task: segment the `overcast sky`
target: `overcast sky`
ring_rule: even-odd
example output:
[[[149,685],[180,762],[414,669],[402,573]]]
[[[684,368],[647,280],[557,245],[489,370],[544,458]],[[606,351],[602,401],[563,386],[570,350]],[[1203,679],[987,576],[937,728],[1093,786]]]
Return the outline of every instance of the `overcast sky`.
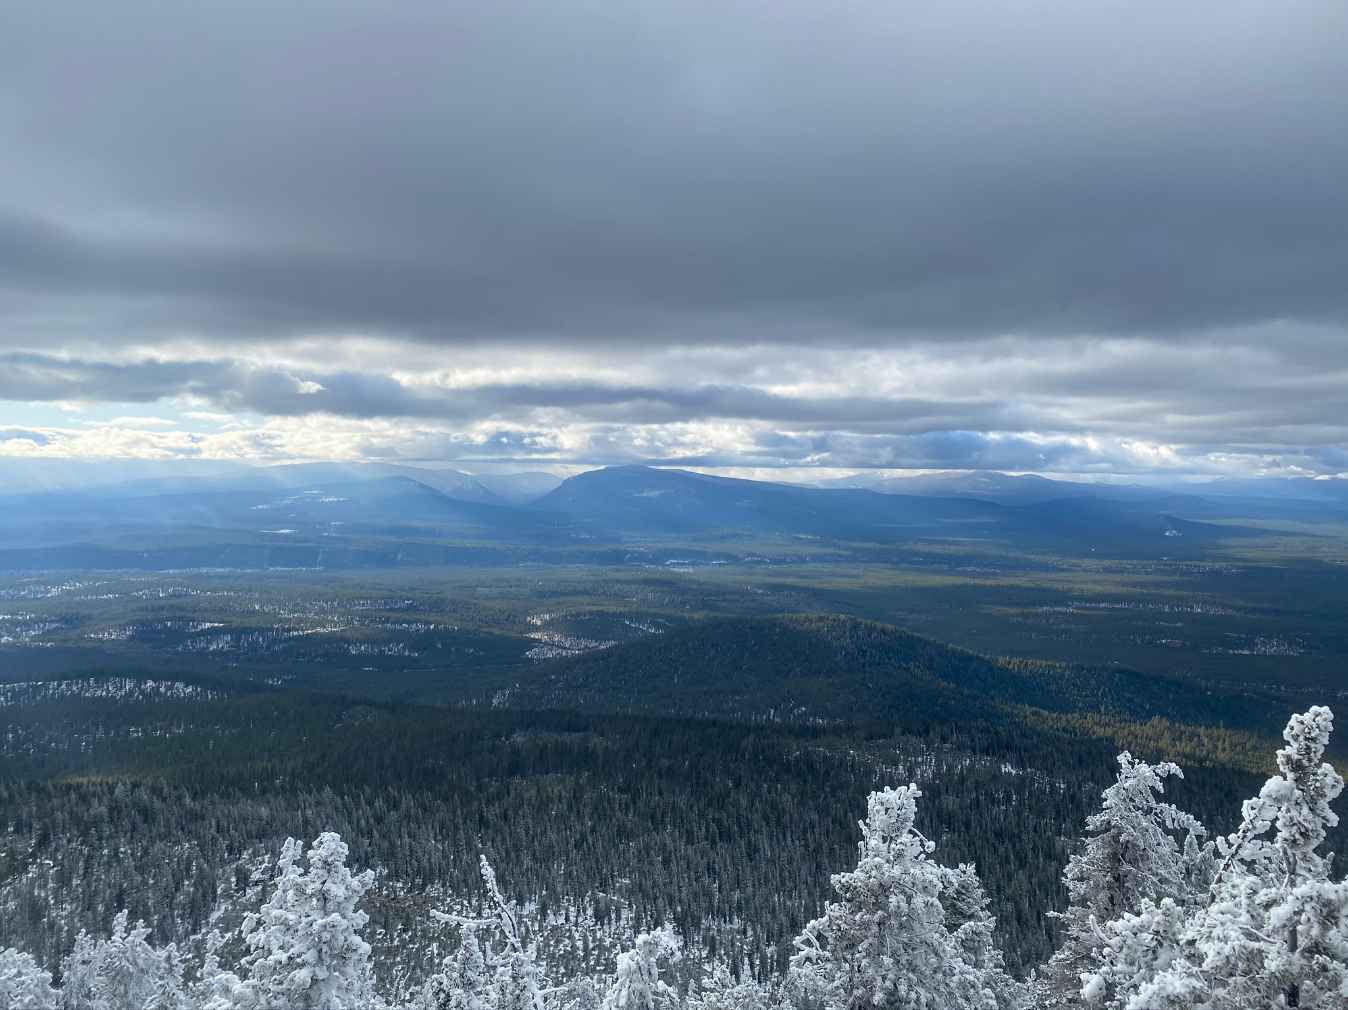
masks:
[[[1341,0],[969,0],[858,2],[634,0],[120,3],[12,0],[0,31],[0,455],[392,460],[593,464],[653,460],[735,468],[862,467],[989,468],[1070,473],[1346,473],[1348,466],[1348,6]]]

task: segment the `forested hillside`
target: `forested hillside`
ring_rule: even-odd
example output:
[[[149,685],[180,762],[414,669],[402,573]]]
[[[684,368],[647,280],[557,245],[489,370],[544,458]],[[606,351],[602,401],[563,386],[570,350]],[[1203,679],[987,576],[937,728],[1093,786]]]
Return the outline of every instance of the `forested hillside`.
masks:
[[[542,970],[558,984],[597,979],[643,934],[666,929],[684,955],[666,974],[682,995],[715,964],[757,984],[790,976],[795,940],[830,897],[829,873],[853,858],[856,816],[871,792],[904,782],[921,791],[913,828],[938,848],[942,866],[976,866],[989,935],[1010,978],[1026,979],[1055,954],[1075,884],[1063,871],[1080,848],[1075,839],[1117,772],[1115,751],[1127,747],[1145,761],[1182,757],[1188,776],[1167,775],[1167,796],[1217,833],[1236,830],[1241,802],[1273,769],[1274,733],[1288,711],[1285,697],[1125,669],[988,658],[879,623],[833,616],[742,617],[642,626],[631,640],[563,658],[479,669],[440,683],[446,708],[391,702],[378,670],[363,673],[366,697],[288,687],[285,665],[265,680],[221,663],[211,677],[126,670],[0,683],[0,811],[0,938],[60,980],[82,933],[104,938],[122,911],[121,944],[144,922],[143,943],[201,958],[212,929],[227,937],[217,957],[237,967],[248,911],[264,900],[284,840],[339,833],[354,864],[374,871],[360,895],[370,982],[392,1000],[412,1000],[435,974],[437,953],[460,943],[456,927],[432,912],[472,918],[491,910],[478,856],[490,859]],[[360,596],[349,606],[387,609],[406,600]],[[1344,831],[1327,820],[1328,851],[1345,851]]]
[[[276,863],[233,872],[242,921],[207,916],[182,943],[154,944],[154,927],[122,910],[105,940],[81,931],[53,973],[27,951],[0,949],[0,999],[16,1010],[159,1010],[281,1010],[295,1007],[529,1010],[694,1007],[698,1010],[878,1006],[995,1010],[1059,1006],[1244,1010],[1257,1006],[1338,1008],[1348,993],[1348,884],[1335,879],[1323,849],[1344,780],[1322,759],[1332,726],[1330,711],[1318,707],[1288,723],[1275,774],[1244,806],[1229,832],[1215,833],[1162,795],[1184,776],[1173,763],[1148,764],[1125,753],[1062,874],[1067,898],[1060,943],[1039,972],[1022,983],[1006,970],[994,917],[977,870],[917,816],[942,800],[914,784],[870,791],[855,870],[835,874],[791,939],[755,962],[740,949],[712,945],[682,909],[635,909],[643,931],[623,937],[627,949],[598,966],[593,955],[616,937],[593,898],[581,916],[575,903],[552,904],[548,883],[565,885],[570,858],[535,866],[535,895],[527,904],[509,899],[487,854],[478,859],[476,881],[448,891],[426,889],[415,916],[433,923],[447,945],[414,943],[412,930],[372,922],[377,874],[348,868],[349,847],[336,833],[319,833],[311,848],[288,838]],[[522,833],[562,820],[596,827],[586,813],[526,792],[515,799]],[[147,794],[103,794],[108,811],[125,804],[150,829],[166,830]],[[467,851],[490,848],[461,812],[442,826]],[[732,896],[739,889],[709,861],[690,871]],[[367,934],[391,945],[392,961],[377,972]],[[735,837],[764,843],[759,824],[740,822]],[[161,921],[170,894],[152,894],[146,912]],[[782,852],[769,844],[747,861],[779,864]],[[239,810],[262,790],[260,778],[251,789],[237,782]],[[386,836],[400,826],[382,815],[367,826]],[[729,791],[761,792],[768,783],[756,778]],[[809,840],[811,823],[795,818],[794,837]],[[621,817],[601,821],[604,833],[622,832]],[[523,847],[518,836],[496,843],[505,851]],[[822,742],[797,736],[803,754]],[[550,748],[537,735],[525,750]],[[777,895],[790,893],[791,881],[778,880]],[[664,778],[644,785],[660,795]],[[644,869],[659,872],[658,852]],[[5,809],[24,806],[11,793]],[[679,824],[698,823],[685,809]]]
[[[661,636],[554,662],[527,673],[511,686],[511,704],[600,711],[667,712],[785,722],[849,723],[871,721],[920,726],[923,722],[1018,721],[1026,708],[1056,713],[1083,712],[1137,721],[1173,717],[1195,725],[1226,727],[1275,735],[1284,718],[1286,703],[1248,688],[1215,694],[1196,682],[1122,668],[989,659],[884,624],[836,616],[794,616],[782,618],[738,618],[696,623]]]
[[[1047,953],[1052,927],[1044,915],[1062,896],[1056,877],[1070,838],[1111,770],[1105,745],[972,723],[914,732],[861,734],[840,728],[755,726],[681,719],[391,707],[325,696],[268,693],[206,699],[169,692],[87,697],[70,690],[61,700],[36,687],[6,707],[4,809],[15,811],[3,848],[3,902],[14,914],[0,919],[0,942],[22,943],[53,966],[78,927],[96,928],[124,905],[151,924],[159,940],[181,939],[205,927],[218,906],[245,890],[251,861],[286,837],[339,829],[360,861],[384,872],[372,907],[376,928],[403,929],[406,894],[477,894],[476,854],[490,854],[516,895],[550,905],[607,895],[639,924],[673,921],[689,943],[780,966],[787,939],[819,904],[832,866],[850,851],[855,810],[869,790],[894,780],[919,781],[929,794],[922,825],[953,854],[984,865],[1014,965],[1027,965]],[[1249,787],[1245,775],[1213,771],[1206,778],[1222,793]],[[997,857],[1009,849],[1022,855],[1018,869]]]

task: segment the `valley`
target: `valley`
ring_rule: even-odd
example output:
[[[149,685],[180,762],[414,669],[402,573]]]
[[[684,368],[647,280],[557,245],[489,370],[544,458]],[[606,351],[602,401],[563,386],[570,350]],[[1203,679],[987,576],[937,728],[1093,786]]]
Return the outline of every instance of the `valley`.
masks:
[[[0,551],[0,805],[10,813],[0,844],[0,937],[55,970],[80,928],[102,931],[120,909],[145,920],[154,940],[199,949],[209,928],[237,931],[282,840],[337,829],[376,876],[366,900],[376,976],[387,992],[413,994],[427,977],[424,953],[452,940],[428,910],[483,911],[479,852],[501,871],[551,976],[576,979],[599,972],[644,930],[670,925],[695,965],[722,962],[764,979],[786,971],[793,938],[827,897],[828,869],[848,863],[866,794],[894,782],[921,786],[920,828],[949,860],[976,863],[1012,974],[1022,975],[1053,952],[1064,867],[1121,751],[1180,761],[1188,774],[1167,793],[1221,831],[1264,774],[1289,713],[1348,696],[1348,539],[1338,534],[1336,500],[1305,504],[1294,521],[1245,497],[1161,500],[1151,493],[1048,490],[1012,483],[967,494],[944,482],[930,496],[729,481],[676,471],[621,468],[504,496],[459,478],[320,471],[126,489],[55,509],[42,495],[11,497]],[[1334,740],[1329,757],[1342,768],[1348,752]]]

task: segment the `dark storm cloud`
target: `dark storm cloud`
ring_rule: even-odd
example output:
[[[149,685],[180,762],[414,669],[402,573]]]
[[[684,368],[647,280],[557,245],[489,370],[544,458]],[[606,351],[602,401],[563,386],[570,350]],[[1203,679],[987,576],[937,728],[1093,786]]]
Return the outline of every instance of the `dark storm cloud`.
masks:
[[[32,334],[116,345],[180,334],[223,340],[312,332],[372,332],[430,340],[883,341],[906,335],[1048,334],[1084,332],[1174,337],[1282,319],[1341,326],[1348,314],[1348,133],[1341,124],[1348,8],[1337,0],[1284,2],[805,3],[397,3],[170,5],[131,0],[123,4],[10,4],[0,38],[0,301],[6,342],[32,348]]]

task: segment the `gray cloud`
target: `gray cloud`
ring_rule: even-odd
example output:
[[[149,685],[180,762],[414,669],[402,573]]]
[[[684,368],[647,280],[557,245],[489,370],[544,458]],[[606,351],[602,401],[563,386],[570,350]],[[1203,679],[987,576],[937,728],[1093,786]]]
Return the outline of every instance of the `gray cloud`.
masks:
[[[16,352],[0,355],[0,399],[34,402],[58,400],[77,400],[144,403],[180,394],[209,394],[220,391],[229,376],[239,374],[241,370],[225,362],[160,361],[114,362],[93,361],[33,353]]]
[[[486,384],[456,388],[413,386],[386,375],[306,370],[296,373],[271,368],[249,367],[226,360],[105,362],[12,351],[0,355],[0,398],[21,401],[79,401],[146,402],[180,396],[202,397],[225,409],[285,417],[324,413],[353,418],[413,418],[463,421],[540,409],[561,409],[588,420],[652,424],[716,418],[747,419],[799,424],[854,425],[929,430],[959,423],[999,428],[1034,422],[1034,416],[997,402],[964,404],[916,398],[783,396],[749,386],[713,384],[663,387],[607,384],[587,381]]]
[[[799,463],[1056,469],[1146,466],[1117,445],[1128,438],[1186,446],[1192,457],[1233,452],[1326,473],[1348,469],[1348,133],[1341,124],[1348,8],[1338,0],[1204,0],[1180,6],[1158,0],[821,4],[638,0],[634,3],[386,4],[355,0],[315,9],[251,1],[174,7],[145,0],[52,6],[22,0],[7,7],[0,53],[0,401],[143,403],[183,396],[228,413],[301,421],[316,414],[372,424],[368,455],[575,455],[613,461],[660,456],[768,466]],[[407,379],[471,352],[500,366],[451,386]],[[915,381],[844,372],[859,355],[892,353]],[[352,365],[343,349],[376,338],[389,353]],[[523,347],[575,367],[517,369]],[[736,429],[701,441],[678,428],[706,422]],[[51,440],[22,412],[0,421]]]
[[[188,330],[210,338],[361,329],[430,339],[880,340],[934,333],[1186,333],[1281,319],[1341,324],[1348,315],[1348,144],[1337,113],[1348,79],[1340,45],[1348,15],[1336,0],[1279,3],[1052,3],[1030,5],[858,3],[838,11],[807,3],[466,4],[340,4],[317,11],[252,3],[175,8],[136,0],[118,6],[21,4],[7,13],[0,68],[8,211],[0,223],[5,285],[27,297],[119,299],[123,330],[97,339],[140,339]],[[22,316],[5,328],[22,339]]]
[[[538,457],[597,463],[648,459],[731,466],[821,466],[1134,472],[1155,466],[1205,469],[1222,454],[1238,454],[1254,465],[1332,473],[1344,471],[1348,438],[1348,371],[1272,357],[1273,367],[1227,374],[1231,350],[1202,344],[1188,349],[1182,359],[1146,343],[1103,355],[1090,343],[1078,357],[1008,365],[1003,357],[975,354],[942,380],[934,376],[922,396],[828,393],[775,387],[767,373],[756,382],[701,382],[709,368],[699,360],[689,370],[671,366],[661,382],[629,383],[591,379],[546,379],[539,368],[528,381],[457,384],[403,380],[382,372],[270,366],[230,359],[100,360],[26,352],[0,353],[0,400],[141,403],[185,397],[223,412],[213,416],[304,420],[315,415],[376,425],[376,434],[358,441],[357,454],[381,458]],[[277,433],[254,434],[259,453],[281,452]],[[192,437],[174,441],[183,453],[198,451]],[[697,425],[733,425],[727,430],[687,432]],[[238,434],[229,443],[232,454],[248,446]],[[1117,373],[1117,390],[1101,380]],[[834,385],[854,374],[828,375]],[[1180,456],[1157,455],[1166,444]]]

